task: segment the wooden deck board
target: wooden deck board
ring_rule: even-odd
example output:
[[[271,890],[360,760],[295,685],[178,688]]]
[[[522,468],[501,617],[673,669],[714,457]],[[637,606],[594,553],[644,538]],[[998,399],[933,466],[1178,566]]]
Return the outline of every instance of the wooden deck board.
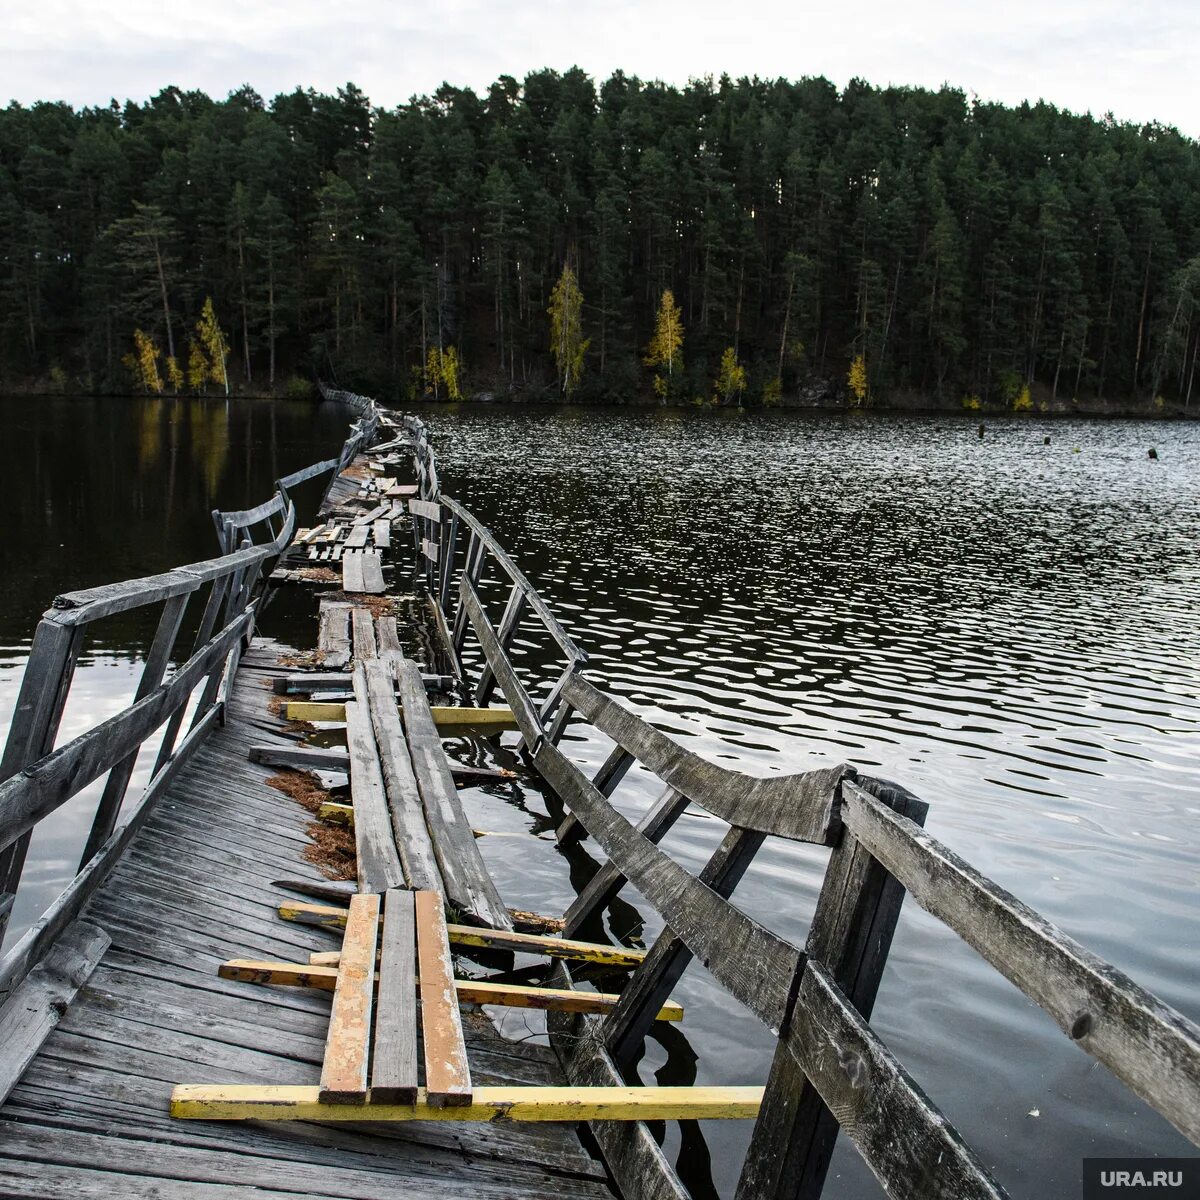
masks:
[[[172,1121],[167,1114],[171,1088],[178,1083],[318,1083],[329,1017],[330,994],[251,985],[217,977],[218,963],[239,956],[295,958],[337,947],[337,940],[322,929],[279,921],[274,911],[286,894],[271,886],[274,878],[322,879],[302,855],[310,813],[264,783],[276,769],[248,762],[249,745],[284,741],[282,723],[266,709],[282,647],[257,641],[243,657],[226,724],[198,749],[84,915],[112,937],[112,945],[0,1111],[0,1195],[47,1197],[169,1197],[226,1200],[265,1194],[280,1197],[393,1197],[399,1194],[490,1197],[611,1197],[602,1169],[583,1149],[572,1127],[546,1125],[352,1125],[332,1127]],[[506,1042],[479,1011],[462,1013],[473,1077],[482,1085],[562,1085],[563,1076],[547,1048]]]

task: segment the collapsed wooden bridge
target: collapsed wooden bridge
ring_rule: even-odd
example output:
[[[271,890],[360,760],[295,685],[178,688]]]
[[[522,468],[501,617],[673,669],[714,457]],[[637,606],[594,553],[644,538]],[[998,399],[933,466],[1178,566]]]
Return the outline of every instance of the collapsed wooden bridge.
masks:
[[[926,805],[901,787],[842,768],[760,779],[700,759],[588,680],[586,654],[488,530],[439,487],[436,464],[420,422],[395,419],[360,397],[337,394],[358,417],[340,456],[280,480],[275,497],[253,510],[216,514],[221,556],[164,574],[59,597],[39,625],[0,767],[0,925],[7,919],[35,824],[92,784],[100,791],[79,873],[55,903],[0,959],[0,1193],[16,1196],[242,1197],[557,1196],[687,1197],[688,1193],[646,1120],[740,1118],[755,1122],[737,1193],[740,1198],[819,1196],[838,1130],[844,1131],[891,1196],[999,1197],[1004,1192],[868,1024],[904,894],[947,924],[1186,1136],[1200,1142],[1200,1030],[981,875],[924,831]],[[456,788],[500,772],[448,758],[442,736],[463,728],[518,731],[524,759],[563,804],[559,843],[590,836],[606,858],[559,921],[510,910],[488,874]],[[670,995],[693,957],[778,1039],[769,1077],[716,1088],[642,1087],[633,1068],[653,1023],[686,1018]],[[54,744],[82,642],[92,623],[140,607],[160,614],[132,706],[56,749]],[[768,836],[828,847],[828,866],[805,946],[796,946],[740,912],[729,898]],[[314,771],[328,788],[315,815],[353,833],[354,881],[331,882],[309,859],[308,815],[277,788],[279,771]],[[342,585],[320,599],[318,651],[304,655],[255,636],[255,622],[277,587]],[[649,950],[585,939],[628,882],[666,924]],[[704,870],[693,876],[659,845],[690,804],[725,822],[729,830]],[[545,1010],[549,1045],[505,1040],[483,1012],[492,1004]],[[662,780],[663,796],[635,826],[610,801],[635,763]],[[561,747],[565,730],[587,726],[614,744],[591,778]],[[509,654],[519,628],[539,631],[558,665],[541,676]],[[314,523],[298,529],[294,489],[329,477]],[[318,744],[309,721],[344,731],[344,745]],[[469,638],[481,666],[471,678],[461,664]],[[587,1124],[600,1158],[584,1149],[578,1130]],[[532,957],[537,969],[510,970],[516,954]],[[141,773],[149,779],[130,804],[125,793]]]

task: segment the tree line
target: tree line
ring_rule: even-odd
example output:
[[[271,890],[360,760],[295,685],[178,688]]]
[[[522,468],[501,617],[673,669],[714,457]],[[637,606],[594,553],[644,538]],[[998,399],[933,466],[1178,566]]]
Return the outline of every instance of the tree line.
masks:
[[[1187,404],[1194,396],[1200,345],[1200,146],[1171,128],[1074,115],[1047,105],[980,104],[954,89],[876,88],[856,79],[840,92],[826,80],[698,80],[680,88],[616,73],[598,85],[578,69],[499,78],[483,95],[449,85],[392,110],[376,108],[351,84],[331,96],[304,89],[266,101],[247,86],[221,100],[169,87],[147,102],[79,109],[51,102],[0,109],[0,382],[92,391],[196,390],[220,378],[241,390],[269,391],[316,375],[393,400],[478,393],[772,404],[799,394],[883,403],[910,393],[953,405]]]

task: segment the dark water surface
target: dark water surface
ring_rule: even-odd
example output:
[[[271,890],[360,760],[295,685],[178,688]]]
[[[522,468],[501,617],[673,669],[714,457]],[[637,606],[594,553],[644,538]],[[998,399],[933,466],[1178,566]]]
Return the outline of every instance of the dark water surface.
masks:
[[[591,653],[591,674],[698,752],[764,774],[846,763],[901,782],[930,802],[930,832],[1188,1016],[1199,1018],[1200,689],[1200,428],[1182,425],[1021,420],[991,424],[981,442],[972,419],[873,416],[699,414],[460,407],[427,411],[446,483],[498,534]],[[260,501],[277,475],[332,452],[346,428],[342,410],[159,402],[0,402],[0,453],[9,517],[0,587],[0,728],[5,724],[36,617],[56,592],[208,557],[214,544],[208,509]],[[1190,1147],[945,928],[906,902],[873,1019],[885,1040],[1016,1198],[1076,1197],[1082,1156],[1188,1153]],[[770,1038],[695,965],[677,989],[688,1018],[650,1045],[641,1070],[646,1081],[761,1082],[769,1066]],[[549,824],[544,799],[528,785],[464,793],[473,822],[502,834],[479,843],[509,903],[561,911],[587,866],[532,835]],[[788,937],[803,939],[826,855],[769,840],[737,892],[739,906]],[[91,647],[79,673],[64,739],[126,704],[150,630],[126,629]],[[683,1134],[681,1165],[697,1195],[730,1194],[750,1125],[714,1123]],[[45,904],[75,869],[70,812],[35,851],[29,874]],[[689,813],[664,844],[697,869],[720,840],[721,823]],[[847,1199],[882,1194],[842,1138],[826,1194]],[[637,815],[656,798],[652,780],[633,775],[616,795],[618,807]],[[610,916],[613,932],[627,936],[650,912],[631,890]],[[311,643],[316,627],[271,610],[267,631]],[[595,767],[610,747],[581,733],[564,748]],[[509,1033],[539,1030],[536,1018],[509,1012],[502,1017]]]

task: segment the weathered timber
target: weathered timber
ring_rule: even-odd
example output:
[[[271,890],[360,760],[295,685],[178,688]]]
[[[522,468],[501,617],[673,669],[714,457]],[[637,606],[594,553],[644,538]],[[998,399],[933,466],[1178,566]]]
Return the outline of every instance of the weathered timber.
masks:
[[[377,657],[378,651],[376,641],[374,619],[370,610],[355,606],[351,611],[352,643],[354,660],[363,662]]]
[[[350,660],[349,614],[351,606],[345,602],[322,599],[319,606],[318,649],[322,655],[324,666],[335,670],[345,668]]]
[[[414,906],[427,1098],[432,1107],[469,1105],[472,1099],[472,1086],[453,975],[452,961],[441,895],[431,891],[419,891],[414,894]]]
[[[761,1087],[605,1087],[583,1090],[577,1087],[476,1087],[468,1102],[448,1109],[428,1089],[420,1089],[415,1104],[372,1104],[367,1106],[321,1104],[315,1088],[298,1086],[248,1085],[180,1085],[172,1091],[171,1115],[185,1119],[215,1120],[362,1121],[426,1121],[430,1120],[531,1122],[747,1119],[754,1116],[763,1093]]]
[[[507,655],[522,615],[527,605],[526,594],[519,585],[514,584],[510,592],[509,598],[499,627],[496,633],[496,645]],[[495,691],[495,676],[489,664],[485,662],[479,676],[475,691],[475,704],[479,707],[486,707]]]
[[[606,1048],[621,1067],[635,1059],[659,1008],[669,995],[693,957],[696,940],[679,931],[674,917],[660,909],[668,921],[640,967],[630,978],[615,1010],[604,1022],[603,1033]],[[696,881],[724,903],[730,896],[761,846],[763,834],[731,827]],[[733,936],[734,922],[728,916],[716,918],[716,945],[720,947],[720,936]],[[772,1004],[782,988],[786,1016],[786,998],[792,982],[790,977],[771,980]],[[785,942],[786,949],[778,957],[797,969],[804,956]],[[737,971],[740,949],[731,948],[733,961],[729,970]],[[770,1027],[771,1021],[759,1009],[748,1005]],[[731,905],[724,904],[725,913],[742,917]],[[720,971],[714,973],[734,996],[736,991],[725,982]],[[711,961],[700,958],[712,971]],[[748,962],[743,969],[752,969]]]
[[[957,1133],[885,1047],[819,963],[809,960],[801,978],[797,1007],[804,1017],[790,1024],[782,1042],[889,1195],[900,1200],[1002,1200],[1006,1196]]]
[[[63,932],[49,952],[10,994],[0,1010],[0,1105],[6,1100],[32,1060],[95,969],[111,942],[109,935],[92,923],[76,921]]]
[[[511,919],[485,866],[461,805],[416,665],[407,659],[399,665],[397,673],[405,733],[413,767],[446,896],[459,911],[492,928],[512,929]]]
[[[355,838],[360,890],[378,892],[404,885],[404,875],[392,833],[384,784],[367,706],[364,672],[360,665],[355,670],[355,688],[362,691],[363,700],[346,705],[348,746],[351,759],[350,781],[355,813]]]
[[[348,679],[345,673],[324,673],[312,672],[278,677],[274,680],[273,689],[279,696],[300,693],[307,694],[315,692],[343,689],[347,687]],[[377,625],[378,652],[380,657],[386,659],[389,654],[400,651],[400,646],[395,634],[396,626],[395,617],[379,618]],[[422,679],[427,689],[443,691],[453,687],[455,682],[452,676],[422,672]],[[384,631],[391,629],[390,635]]]
[[[348,594],[365,593],[364,571],[363,560],[364,556],[362,551],[347,549],[342,558],[343,577],[342,581],[343,591]]]
[[[945,923],[1051,1016],[1065,1033],[1100,1061],[1195,1143],[1200,1143],[1200,1027],[1166,1005],[978,871],[914,823],[862,789],[847,782],[842,819],[857,839],[896,877],[920,906]]]
[[[394,841],[408,885],[413,888],[441,891],[443,887],[442,877],[426,820],[420,791],[402,726],[394,692],[395,681],[389,665],[376,659],[367,663],[363,670],[367,699]]]
[[[633,755],[618,744],[613,749],[602,764],[591,782],[601,794],[607,797],[611,796],[635,761]],[[570,814],[560,823],[555,835],[559,843],[568,843],[585,837],[587,832],[574,814]]]
[[[367,594],[382,594],[387,590],[382,570],[382,559],[381,552],[377,550],[366,550],[361,552],[363,585],[361,590]]]
[[[416,1102],[418,1083],[417,1054],[416,959],[414,892],[392,888],[385,895],[385,919],[381,939],[378,1001],[370,1085],[371,1103],[412,1104]]]
[[[625,885],[626,878],[612,861],[608,860],[598,868],[592,878],[567,909],[564,924],[564,936],[572,937],[610,903]],[[688,800],[672,788],[668,789],[636,826],[637,830],[653,844],[660,842],[688,806]]]
[[[801,951],[729,905],[719,893],[691,874],[651,842],[611,805],[555,746],[543,742],[533,757],[535,766],[584,823],[593,839],[620,865],[623,873],[662,915],[679,938],[725,988],[775,1033],[781,1028],[787,1009],[788,991]]]
[[[844,766],[814,770],[804,774],[760,779],[718,766],[685,749],[576,673],[565,682],[562,694],[585,719],[635,756],[649,770],[710,813],[738,826],[795,840],[828,845],[835,831],[835,801],[840,780],[855,777],[851,768]]]
[[[348,751],[332,747],[301,747],[282,745],[251,745],[248,749],[249,762],[265,765],[310,770],[349,771],[351,759]]]
[[[807,960],[822,964],[865,1021],[869,1020],[903,899],[903,888],[845,828],[827,867],[805,947]],[[739,1180],[739,1200],[819,1200],[838,1133],[838,1122],[782,1039],[777,1043],[764,1099]],[[902,788],[872,780],[863,780],[864,785],[896,811],[921,824],[928,806]],[[794,1008],[788,1022],[809,1020],[808,1014]]]
[[[379,929],[380,899],[377,894],[361,894],[351,900],[343,942],[320,1081],[319,1098],[323,1103],[366,1103],[376,955]]]

